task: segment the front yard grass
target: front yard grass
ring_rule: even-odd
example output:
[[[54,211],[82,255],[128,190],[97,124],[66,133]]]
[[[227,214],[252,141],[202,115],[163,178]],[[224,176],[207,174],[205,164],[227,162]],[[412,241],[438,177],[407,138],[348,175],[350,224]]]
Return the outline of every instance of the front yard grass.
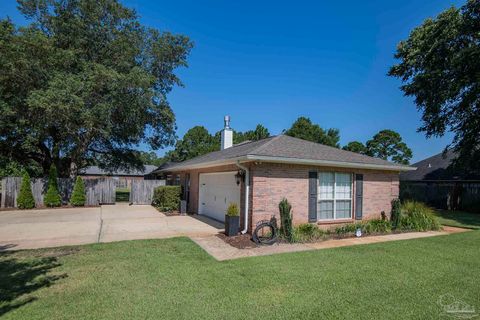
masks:
[[[34,250],[0,254],[0,316],[8,319],[260,319],[439,319],[444,311],[438,301],[443,297],[443,301],[455,298],[472,306],[480,314],[480,253],[480,230],[465,233],[428,238],[278,255],[217,262],[188,238],[130,241],[55,249]]]
[[[474,229],[480,229],[480,213],[472,213],[461,211],[453,211],[436,209],[435,213],[439,220],[440,224],[447,226],[460,227]]]

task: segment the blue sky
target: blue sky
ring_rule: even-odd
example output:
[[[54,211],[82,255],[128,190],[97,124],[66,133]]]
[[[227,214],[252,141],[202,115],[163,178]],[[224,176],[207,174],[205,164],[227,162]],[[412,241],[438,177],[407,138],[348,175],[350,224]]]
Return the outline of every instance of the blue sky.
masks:
[[[426,139],[423,133],[415,132],[420,125],[420,116],[411,98],[405,98],[399,88],[399,80],[385,76],[394,61],[393,54],[399,41],[406,38],[411,30],[425,19],[436,15],[450,6],[461,6],[465,1],[441,0],[431,1],[417,0],[387,1],[172,1],[124,0],[124,5],[136,9],[144,25],[187,35],[194,41],[195,45],[189,58],[189,67],[177,71],[186,87],[174,89],[168,98],[177,117],[178,133],[180,137],[190,128],[196,125],[203,125],[213,133],[222,128],[224,114],[232,115],[232,128],[243,131],[254,128],[258,123],[265,125],[272,134],[278,134],[300,116],[306,116],[325,128],[335,127],[340,130],[342,145],[354,140],[365,142],[380,130],[387,128],[398,131],[413,151],[413,162],[442,151],[452,138],[451,133],[440,139]],[[16,10],[16,1],[2,0],[0,7],[0,17],[10,16],[16,23],[26,23]],[[157,154],[162,155],[165,150],[160,150]]]

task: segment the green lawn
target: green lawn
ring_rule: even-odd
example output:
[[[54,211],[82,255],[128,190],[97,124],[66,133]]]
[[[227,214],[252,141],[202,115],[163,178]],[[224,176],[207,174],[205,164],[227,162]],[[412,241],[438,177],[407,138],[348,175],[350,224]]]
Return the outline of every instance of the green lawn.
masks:
[[[439,222],[443,225],[448,226],[461,227],[473,229],[480,229],[480,213],[471,213],[460,211],[436,210],[436,214],[439,219]]]
[[[116,202],[129,202],[130,193],[130,189],[128,188],[116,188]]]
[[[252,258],[221,262],[217,262],[189,239],[181,238],[161,240],[133,241],[75,247],[79,250],[65,249],[40,250],[1,254],[0,263],[0,315],[7,319],[275,319],[439,319],[443,310],[437,302],[443,295],[448,294],[472,306],[480,313],[480,230],[467,233],[412,240]]]

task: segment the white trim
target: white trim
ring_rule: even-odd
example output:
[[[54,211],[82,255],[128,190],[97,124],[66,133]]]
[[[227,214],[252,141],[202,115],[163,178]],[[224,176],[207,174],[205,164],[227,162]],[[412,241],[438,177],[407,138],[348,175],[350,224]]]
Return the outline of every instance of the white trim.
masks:
[[[218,160],[200,163],[201,164],[186,165],[182,165],[181,163],[176,166],[159,170],[159,172],[167,172],[182,171],[196,169],[208,168],[213,167],[227,165],[235,164],[240,160],[246,160],[246,158],[244,157],[237,157],[239,158],[234,158],[226,160]]]
[[[333,218],[320,219],[318,216],[318,208],[316,215],[318,222],[326,221],[330,221],[349,220],[353,219],[353,210],[354,186],[353,181],[354,177],[354,173],[348,172],[344,172],[326,171],[318,170],[317,173],[317,207],[321,201],[333,201]],[[320,173],[325,173],[325,172],[329,173],[333,173],[334,177],[333,186],[333,199],[319,199],[318,189],[320,182]],[[350,198],[341,198],[337,199],[336,194],[337,174],[350,174]],[[337,200],[340,201],[350,201],[350,216],[346,218],[337,218],[336,209],[336,204]]]
[[[263,161],[277,163],[306,164],[304,165],[319,165],[333,167],[349,168],[370,169],[380,169],[398,171],[412,171],[418,168],[402,165],[386,165],[368,164],[348,162],[334,161],[323,160],[303,159],[295,158],[277,157],[261,156],[251,155],[247,155],[247,159],[254,161]]]
[[[225,165],[235,164],[240,162],[255,161],[262,161],[272,163],[301,164],[306,165],[325,166],[339,168],[366,169],[396,171],[412,171],[418,168],[402,165],[388,165],[370,164],[347,162],[320,160],[304,159],[296,158],[276,157],[252,155],[245,156],[222,160],[217,160],[205,162],[199,164],[185,165],[180,164],[178,165],[158,171],[182,171],[194,169],[206,168]]]
[[[225,171],[211,172],[200,172],[199,175],[213,175],[230,174],[236,174],[237,172],[238,171],[230,170],[229,171]]]

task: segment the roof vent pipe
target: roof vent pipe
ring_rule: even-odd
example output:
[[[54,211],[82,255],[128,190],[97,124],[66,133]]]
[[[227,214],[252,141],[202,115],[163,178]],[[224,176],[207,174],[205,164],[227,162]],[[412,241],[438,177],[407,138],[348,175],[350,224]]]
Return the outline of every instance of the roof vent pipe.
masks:
[[[230,116],[226,115],[224,118],[224,128],[221,132],[221,150],[223,150],[232,147],[233,143],[233,131],[230,127]]]
[[[229,115],[225,115],[224,118],[224,128],[226,129],[230,129],[230,117]]]

